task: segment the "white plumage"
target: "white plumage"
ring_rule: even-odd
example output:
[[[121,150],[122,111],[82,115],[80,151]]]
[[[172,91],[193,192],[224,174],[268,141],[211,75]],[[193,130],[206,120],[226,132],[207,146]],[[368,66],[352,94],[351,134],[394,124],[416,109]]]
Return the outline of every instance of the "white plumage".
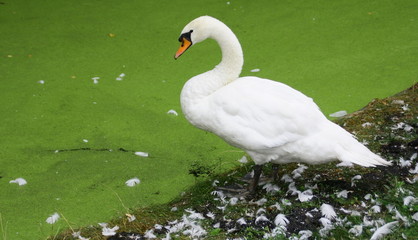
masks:
[[[389,165],[391,164],[370,151],[349,133],[325,117],[313,100],[300,92],[282,83],[256,77],[239,77],[243,63],[243,53],[239,42],[235,35],[225,24],[214,18],[207,16],[202,16],[192,21],[184,27],[179,40],[182,44],[175,57],[176,59],[181,55],[191,46],[208,38],[214,39],[219,45],[222,51],[222,61],[214,69],[191,78],[185,85],[181,93],[181,103],[183,112],[188,121],[198,128],[214,133],[231,145],[246,151],[258,166],[270,162],[278,164],[294,162],[302,162],[310,164],[317,164],[337,160],[344,162],[350,162],[367,167],[379,165]]]

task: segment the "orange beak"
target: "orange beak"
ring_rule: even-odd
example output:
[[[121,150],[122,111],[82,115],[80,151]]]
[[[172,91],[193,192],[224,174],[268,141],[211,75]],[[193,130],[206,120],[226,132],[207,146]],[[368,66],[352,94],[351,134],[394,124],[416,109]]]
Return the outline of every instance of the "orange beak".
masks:
[[[177,52],[176,53],[174,57],[176,59],[180,57],[192,44],[192,42],[188,40],[184,37],[183,37],[181,41],[181,45]]]

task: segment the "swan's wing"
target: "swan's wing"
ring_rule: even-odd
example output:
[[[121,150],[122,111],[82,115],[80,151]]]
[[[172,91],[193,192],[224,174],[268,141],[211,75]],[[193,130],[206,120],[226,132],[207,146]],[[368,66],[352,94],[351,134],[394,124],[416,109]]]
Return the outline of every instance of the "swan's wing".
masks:
[[[296,90],[284,84],[265,79],[254,77],[244,77],[238,79],[219,90],[210,96],[206,102],[204,107],[208,109],[206,117],[206,129],[216,134],[232,145],[241,148],[249,150],[254,149],[263,149],[277,147],[287,143],[296,141],[313,133],[318,129],[318,121],[322,121],[326,120],[325,116],[321,113],[317,105],[308,97]]]

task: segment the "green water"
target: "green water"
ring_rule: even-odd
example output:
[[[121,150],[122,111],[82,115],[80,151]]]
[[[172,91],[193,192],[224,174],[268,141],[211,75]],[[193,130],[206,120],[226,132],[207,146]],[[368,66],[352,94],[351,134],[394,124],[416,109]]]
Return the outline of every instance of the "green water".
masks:
[[[195,181],[188,173],[192,161],[213,163],[227,168],[234,166],[242,154],[212,135],[196,129],[187,123],[180,111],[179,96],[182,86],[187,79],[211,68],[220,61],[220,51],[213,40],[196,45],[175,62],[173,56],[179,45],[177,39],[183,26],[196,17],[202,15],[211,15],[220,19],[230,26],[240,40],[244,50],[245,62],[242,75],[254,75],[284,82],[314,98],[326,115],[341,110],[352,112],[362,107],[372,99],[386,97],[406,88],[418,80],[418,2],[414,0],[394,1],[198,1],[102,0],[44,1],[4,0],[0,6],[0,136],[0,209],[2,224],[0,238],[13,239],[42,239],[70,225],[74,228],[106,221],[113,217],[126,213],[128,208],[166,202],[175,197]],[[52,226],[44,221],[55,212],[60,213],[69,223],[62,218]],[[135,151],[149,152],[149,158],[136,157],[132,152],[116,151],[120,148]],[[137,176],[142,182],[133,188],[125,186],[125,181]],[[8,181],[22,176],[28,181],[28,185],[18,186]],[[114,151],[54,151],[80,148],[109,149]],[[180,116],[167,115],[169,109],[175,109]],[[126,74],[121,81],[115,80],[121,73]],[[249,72],[256,67],[262,71],[255,73]],[[93,82],[93,77],[99,77],[97,85]]]

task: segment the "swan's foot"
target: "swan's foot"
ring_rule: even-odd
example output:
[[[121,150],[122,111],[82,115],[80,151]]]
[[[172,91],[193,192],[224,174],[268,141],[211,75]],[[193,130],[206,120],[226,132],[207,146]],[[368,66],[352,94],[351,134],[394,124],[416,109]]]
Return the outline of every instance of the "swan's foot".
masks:
[[[273,171],[272,174],[273,182],[276,182],[278,178],[278,173],[279,165],[277,164],[272,164]]]
[[[237,183],[230,185],[221,187],[217,187],[216,189],[221,191],[228,197],[246,197],[249,195],[249,191],[243,185]]]
[[[249,190],[251,195],[255,195],[257,191],[257,187],[260,179],[260,176],[262,172],[262,165],[254,165],[254,175],[252,183],[251,182]]]

